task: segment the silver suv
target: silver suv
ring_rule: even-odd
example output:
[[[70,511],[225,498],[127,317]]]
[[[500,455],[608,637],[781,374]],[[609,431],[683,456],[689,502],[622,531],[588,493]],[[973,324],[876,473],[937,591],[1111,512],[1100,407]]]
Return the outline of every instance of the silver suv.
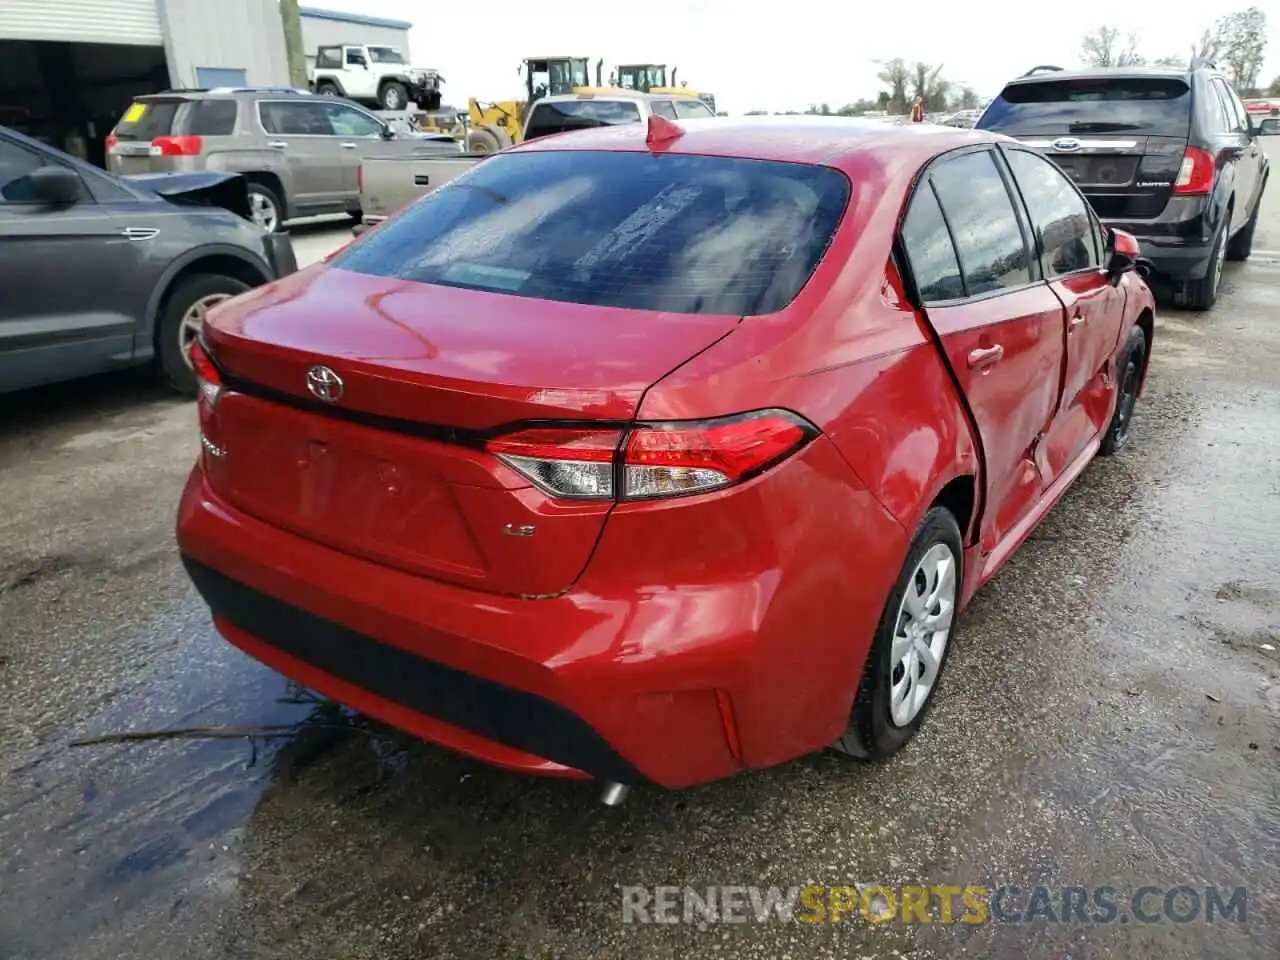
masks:
[[[399,133],[378,116],[350,102],[285,87],[248,87],[171,91],[135,98],[107,140],[107,169],[119,175],[201,170],[240,173],[248,180],[254,219],[267,230],[279,231],[286,220],[297,217],[345,212],[359,221],[358,171],[362,158],[442,152],[457,154],[456,144]]]

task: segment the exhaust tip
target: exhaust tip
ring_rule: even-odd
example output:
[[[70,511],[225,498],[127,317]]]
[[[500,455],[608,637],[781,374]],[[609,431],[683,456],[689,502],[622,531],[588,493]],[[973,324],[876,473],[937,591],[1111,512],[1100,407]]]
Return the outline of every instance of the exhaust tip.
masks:
[[[601,796],[601,803],[606,806],[611,807],[616,807],[622,804],[628,795],[630,788],[629,786],[615,782],[610,782],[606,786]]]

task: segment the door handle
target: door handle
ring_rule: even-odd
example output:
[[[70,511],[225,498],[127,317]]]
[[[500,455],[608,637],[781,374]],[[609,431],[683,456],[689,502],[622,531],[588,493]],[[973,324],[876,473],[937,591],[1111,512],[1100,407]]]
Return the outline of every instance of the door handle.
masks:
[[[1069,322],[1069,331],[1073,331],[1084,324],[1086,320],[1085,316],[1081,313],[1077,312],[1071,318]]]
[[[355,149],[357,145],[356,143],[349,141],[345,141],[340,144],[343,149]]]
[[[287,143],[282,141],[269,141],[267,145],[271,148],[281,150],[287,148]]]
[[[970,369],[979,370],[984,370],[998,363],[1003,357],[1003,346],[998,344],[990,347],[975,349],[968,354],[968,365]]]

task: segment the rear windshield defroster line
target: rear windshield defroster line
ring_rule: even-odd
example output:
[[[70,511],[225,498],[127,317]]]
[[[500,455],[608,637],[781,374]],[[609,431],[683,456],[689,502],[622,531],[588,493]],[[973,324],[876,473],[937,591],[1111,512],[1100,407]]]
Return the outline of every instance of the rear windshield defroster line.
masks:
[[[603,151],[547,151],[495,156],[441,189],[331,261],[331,266],[364,274],[581,304],[694,314],[755,315],[776,312],[788,304],[809,279],[830,242],[849,200],[850,188],[845,175],[830,167],[748,159]]]

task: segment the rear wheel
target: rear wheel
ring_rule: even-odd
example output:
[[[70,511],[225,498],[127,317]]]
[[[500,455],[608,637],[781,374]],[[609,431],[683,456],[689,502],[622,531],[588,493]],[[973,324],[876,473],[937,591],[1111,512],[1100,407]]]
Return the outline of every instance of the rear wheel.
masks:
[[[875,634],[846,732],[834,745],[837,751],[863,759],[883,759],[895,754],[914,736],[931,707],[948,653],[961,591],[963,558],[961,532],[955,516],[945,508],[935,507],[926,514],[913,538],[904,566],[891,592]]]
[[[250,289],[249,285],[234,277],[215,274],[198,274],[182,280],[171,292],[167,298],[157,332],[157,356],[161,373],[172,388],[185,396],[196,396],[196,384],[190,357],[191,348],[203,325],[209,310],[221,303]]]
[[[498,152],[501,148],[501,144],[497,136],[489,130],[483,129],[477,129],[468,133],[466,141],[466,148],[469,153],[486,154]]]
[[[283,228],[282,203],[274,190],[262,183],[252,182],[248,186],[250,209],[253,221],[269,232],[280,232]]]
[[[1108,456],[1118,452],[1126,446],[1129,440],[1132,416],[1136,403],[1138,388],[1140,384],[1146,356],[1146,339],[1143,330],[1135,325],[1130,330],[1119,366],[1119,381],[1116,409],[1109,427],[1100,444],[1099,454]]]
[[[1224,267],[1227,242],[1227,226],[1231,215],[1228,210],[1223,227],[1219,230],[1211,250],[1208,271],[1204,278],[1193,281],[1187,281],[1184,286],[1184,303],[1189,309],[1202,311],[1211,309],[1216,302]]]
[[[330,81],[320,81],[316,87],[316,91],[319,95],[329,97],[342,97],[341,92],[337,85]]]
[[[403,83],[396,81],[390,81],[383,86],[379,92],[379,102],[382,109],[390,111],[404,110],[408,103],[408,89]]]

